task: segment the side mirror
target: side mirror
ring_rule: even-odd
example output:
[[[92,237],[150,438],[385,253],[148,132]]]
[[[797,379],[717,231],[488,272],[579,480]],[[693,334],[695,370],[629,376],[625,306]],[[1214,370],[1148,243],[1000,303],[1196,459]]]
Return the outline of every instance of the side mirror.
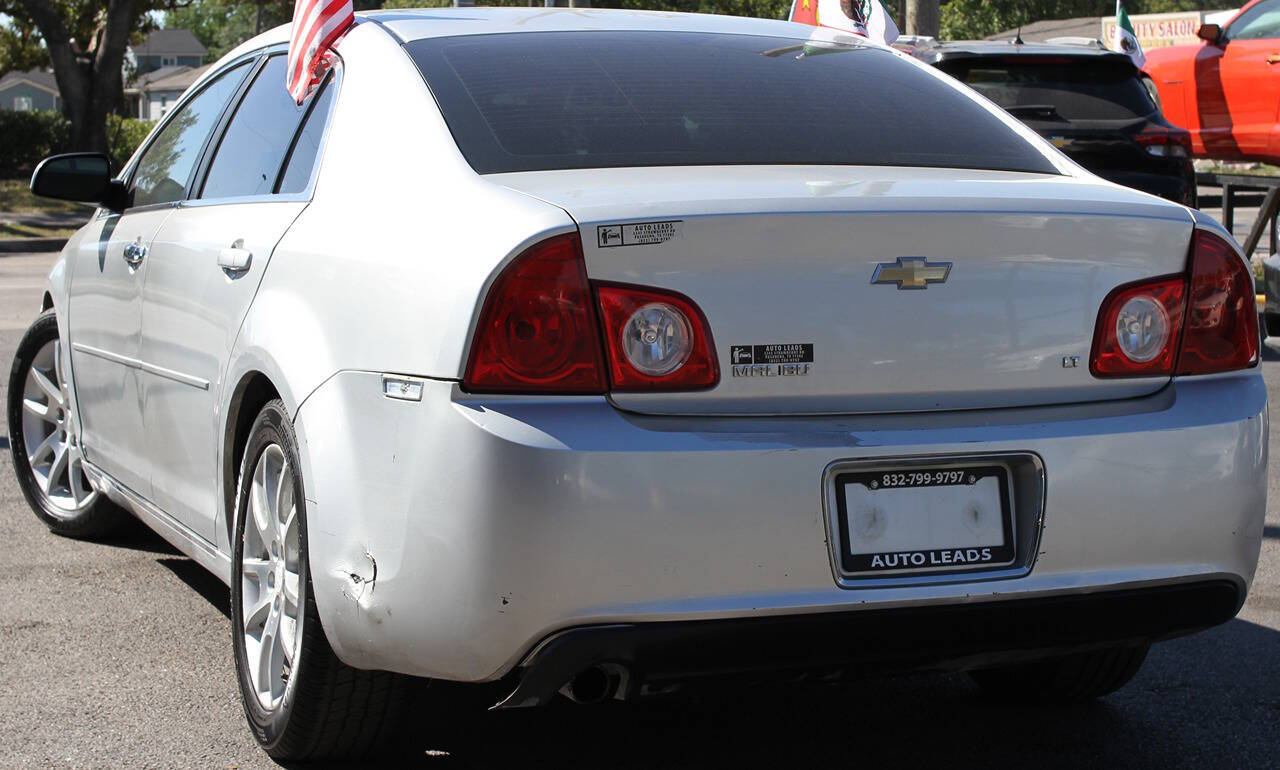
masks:
[[[1221,26],[1217,24],[1205,23],[1200,26],[1197,32],[1197,37],[1212,45],[1217,45],[1221,41],[1222,35],[1222,31]]]
[[[34,195],[56,199],[98,204],[117,211],[124,209],[125,190],[121,183],[111,179],[109,161],[106,155],[99,153],[69,153],[46,158],[35,168],[29,188]]]

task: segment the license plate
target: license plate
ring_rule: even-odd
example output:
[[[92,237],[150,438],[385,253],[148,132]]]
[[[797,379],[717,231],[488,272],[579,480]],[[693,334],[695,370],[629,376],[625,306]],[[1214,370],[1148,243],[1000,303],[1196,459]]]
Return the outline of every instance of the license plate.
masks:
[[[898,574],[912,572],[965,571],[1011,565],[1015,561],[1014,528],[1010,503],[1009,474],[1001,465],[939,466],[844,472],[834,477],[842,572],[846,574]]]

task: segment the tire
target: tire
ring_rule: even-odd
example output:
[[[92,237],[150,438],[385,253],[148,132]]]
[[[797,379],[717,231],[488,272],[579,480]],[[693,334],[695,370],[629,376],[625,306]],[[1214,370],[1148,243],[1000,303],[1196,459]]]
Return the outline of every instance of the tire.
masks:
[[[987,696],[1007,702],[1011,699],[1022,701],[1030,699],[1042,702],[1080,702],[1094,699],[1113,693],[1129,682],[1141,668],[1150,646],[1144,645],[1117,647],[1066,655],[1029,663],[969,672],[970,676]]]
[[[235,662],[245,716],[258,742],[276,760],[324,760],[357,758],[398,748],[400,718],[418,680],[386,672],[358,670],[341,663],[328,643],[314,602],[307,555],[305,500],[294,431],[282,402],[276,400],[266,403],[253,424],[242,461],[237,491],[231,603]],[[259,672],[267,638],[280,661],[279,677],[273,660],[267,679],[253,673],[256,664]],[[264,489],[281,491],[272,503]],[[288,585],[294,585],[291,602]],[[244,612],[248,596],[250,613]],[[272,485],[273,476],[282,482]]]
[[[1265,312],[1264,318],[1265,333],[1267,337],[1280,337],[1280,313]]]
[[[18,345],[8,381],[7,415],[9,444],[20,489],[37,517],[52,531],[61,535],[80,538],[98,538],[114,533],[129,515],[96,491],[89,482],[79,440],[79,427],[70,397],[70,388],[61,363],[62,350],[55,312],[49,309],[41,314],[27,330]]]

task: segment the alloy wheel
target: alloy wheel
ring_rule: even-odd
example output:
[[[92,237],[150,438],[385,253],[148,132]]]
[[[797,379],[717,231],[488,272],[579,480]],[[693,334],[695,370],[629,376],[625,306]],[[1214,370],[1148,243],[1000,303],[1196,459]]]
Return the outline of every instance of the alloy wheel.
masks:
[[[21,426],[28,462],[39,490],[52,505],[52,515],[71,518],[91,507],[98,496],[86,476],[77,423],[71,412],[69,387],[62,370],[62,353],[60,341],[55,339],[44,344],[32,359],[26,375],[23,393]]]
[[[244,649],[251,683],[260,705],[269,711],[277,707],[284,697],[299,654],[303,613],[300,598],[300,540],[292,470],[281,447],[271,443],[260,453],[252,474],[243,530],[241,597]]]

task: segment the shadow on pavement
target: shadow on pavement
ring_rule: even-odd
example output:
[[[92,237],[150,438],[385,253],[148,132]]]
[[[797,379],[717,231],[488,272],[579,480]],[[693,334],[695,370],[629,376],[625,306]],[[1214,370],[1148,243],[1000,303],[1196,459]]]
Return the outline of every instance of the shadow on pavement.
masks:
[[[1280,743],[1280,667],[1275,665],[1280,633],[1239,619],[1216,629],[1156,646],[1136,679],[1118,693],[1095,703],[1055,707],[986,701],[964,675],[940,674],[867,681],[834,687],[740,690],[694,700],[588,707],[562,707],[486,714],[428,757],[424,767],[687,768],[730,767],[904,766],[923,765],[954,767],[1023,766],[1033,757],[1036,767],[1124,766],[1141,767],[1270,766]],[[424,733],[432,721],[423,714]]]
[[[10,446],[8,438],[0,435],[0,450],[8,450]]]
[[[1280,526],[1274,525],[1264,525],[1263,536],[1266,538],[1280,539]]]
[[[117,548],[123,548],[150,553],[179,556],[180,552],[156,533],[134,517],[129,515],[121,526],[118,532],[110,537],[97,541],[102,545]]]
[[[229,591],[226,585],[210,572],[192,560],[183,555],[170,558],[160,558],[156,560],[159,565],[167,569],[197,593],[229,620],[230,616]]]

